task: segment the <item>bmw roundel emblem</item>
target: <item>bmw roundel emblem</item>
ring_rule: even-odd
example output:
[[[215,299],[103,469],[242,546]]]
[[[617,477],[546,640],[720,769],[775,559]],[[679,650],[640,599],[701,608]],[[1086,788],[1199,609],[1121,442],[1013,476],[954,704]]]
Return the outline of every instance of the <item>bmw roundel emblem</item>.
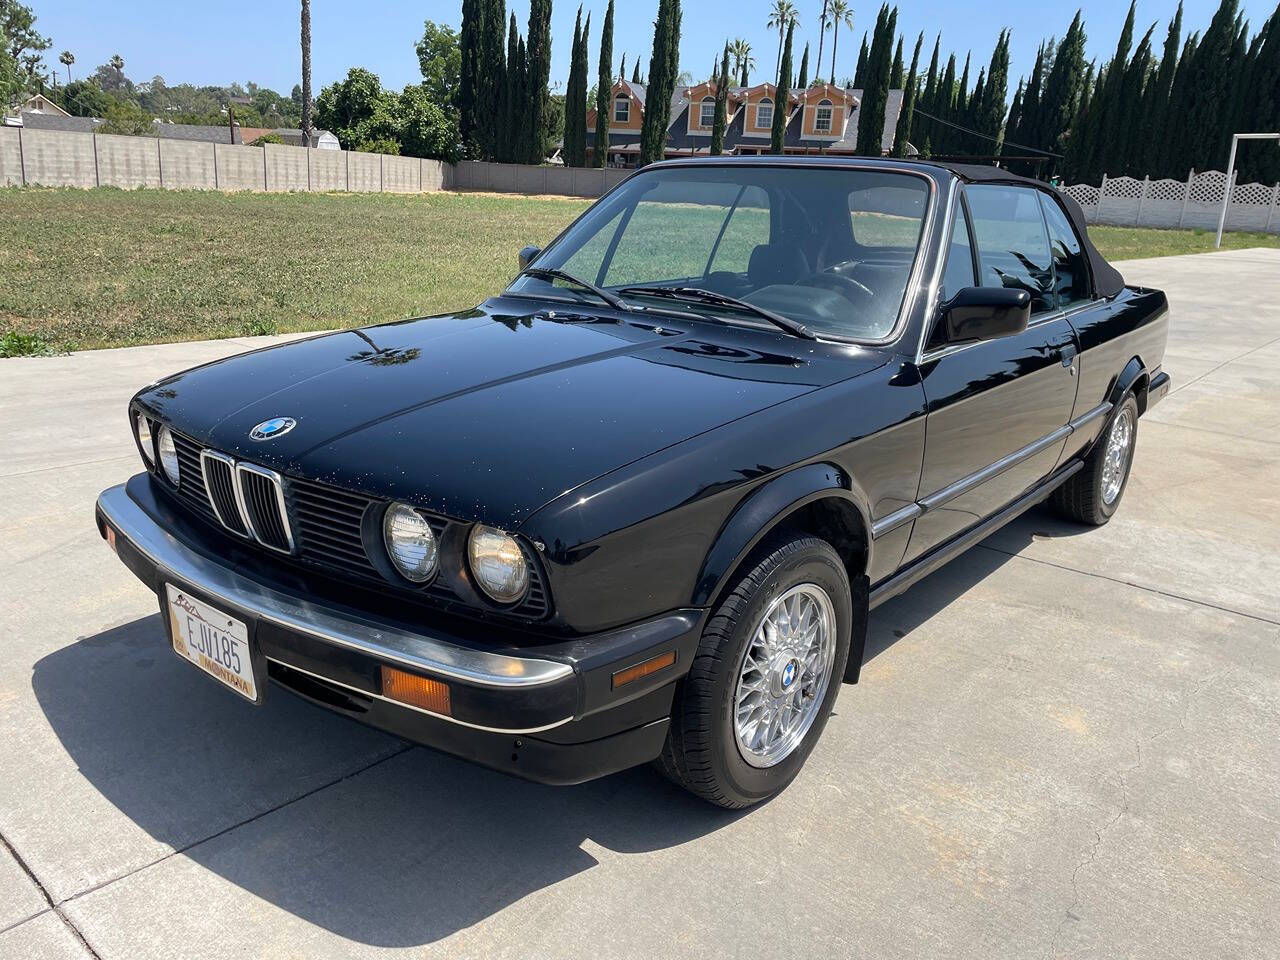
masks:
[[[251,440],[258,441],[270,440],[283,435],[293,429],[296,425],[296,421],[289,417],[276,417],[258,424],[251,430],[249,435]]]
[[[781,684],[784,689],[789,687],[795,678],[796,666],[796,660],[791,660],[786,665],[783,671],[781,679]]]

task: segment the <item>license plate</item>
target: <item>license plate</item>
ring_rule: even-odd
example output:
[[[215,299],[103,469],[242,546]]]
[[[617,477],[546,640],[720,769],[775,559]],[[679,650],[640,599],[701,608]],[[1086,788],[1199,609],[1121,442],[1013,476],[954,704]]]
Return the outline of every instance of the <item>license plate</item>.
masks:
[[[252,702],[258,700],[247,627],[244,623],[191,596],[170,584],[166,584],[168,614],[174,651]]]

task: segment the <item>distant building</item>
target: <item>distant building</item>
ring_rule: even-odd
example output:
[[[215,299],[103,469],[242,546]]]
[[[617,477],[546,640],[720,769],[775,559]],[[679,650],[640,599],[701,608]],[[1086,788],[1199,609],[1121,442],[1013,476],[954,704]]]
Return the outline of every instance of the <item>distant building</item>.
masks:
[[[858,119],[863,91],[824,84],[788,94],[784,147],[785,154],[814,154],[851,155],[859,152],[857,141]],[[729,90],[723,152],[728,155],[751,155],[770,152],[774,111],[779,107],[776,85],[765,83],[749,87],[731,86]],[[677,89],[672,99],[664,154],[666,158],[709,155],[715,107],[716,83],[706,82]],[[607,166],[630,167],[637,163],[647,92],[646,85],[621,79],[614,82]],[[904,91],[889,90],[878,153],[891,153]],[[594,155],[596,110],[590,109],[587,116],[587,156]]]
[[[43,94],[35,94],[23,102],[16,105],[5,113],[7,119],[19,119],[23,113],[45,114],[66,117],[71,115]]]
[[[16,125],[32,129],[58,130],[63,131],[92,133],[102,121],[98,118],[73,116],[64,112],[54,113],[23,111],[17,118]]]

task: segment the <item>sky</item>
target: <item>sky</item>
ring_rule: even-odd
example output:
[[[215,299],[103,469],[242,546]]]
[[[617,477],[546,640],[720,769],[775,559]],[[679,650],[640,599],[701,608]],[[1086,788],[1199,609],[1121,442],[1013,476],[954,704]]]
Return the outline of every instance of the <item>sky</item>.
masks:
[[[109,5],[97,0],[26,0],[37,16],[37,29],[54,42],[45,57],[65,81],[66,70],[57,64],[57,53],[68,48],[77,58],[71,74],[80,78],[118,52],[125,60],[125,73],[136,82],[162,76],[167,83],[223,84],[252,81],[287,94],[300,77],[299,4],[288,0],[226,0],[213,4],[176,4],[171,0],[132,0]],[[379,75],[385,87],[398,89],[421,79],[414,49],[426,19],[459,26],[461,0],[370,0],[364,3],[312,0],[313,91],[342,77],[351,66],[364,66]],[[986,0],[972,8],[942,0],[899,0],[899,32],[908,37],[904,58],[909,62],[915,34],[926,32],[920,70],[926,67],[934,35],[941,30],[943,63],[948,51],[956,51],[959,74],[966,51],[973,50],[972,83],[989,58],[1000,28],[1012,28],[1009,95],[1032,66],[1041,39],[1064,34],[1076,8],[1037,3]],[[765,29],[769,0],[685,0],[680,64],[699,80],[709,75],[726,39],[741,36],[751,43],[757,66],[752,82],[773,78],[778,48],[777,33]],[[657,0],[615,0],[614,64],[626,52],[628,77],[637,54],[647,75]],[[1082,7],[1089,40],[1087,54],[1101,63],[1111,56],[1128,8],[1122,0],[1085,0]],[[577,1],[554,0],[552,29],[553,45],[552,85],[562,89],[567,78]],[[841,29],[836,64],[837,81],[853,74],[862,34],[874,26],[878,2],[854,7],[854,30]],[[1137,36],[1155,21],[1157,53],[1178,0],[1138,0]],[[821,0],[795,0],[800,11],[795,58],[797,67],[804,41],[809,42],[816,57]],[[1184,34],[1207,27],[1217,0],[1184,0]],[[592,77],[607,0],[584,0],[583,11],[592,13]],[[1270,0],[1241,0],[1252,34],[1275,8]],[[527,27],[528,0],[514,0],[507,8],[515,11],[522,34]],[[824,54],[823,74],[830,73],[830,31]]]

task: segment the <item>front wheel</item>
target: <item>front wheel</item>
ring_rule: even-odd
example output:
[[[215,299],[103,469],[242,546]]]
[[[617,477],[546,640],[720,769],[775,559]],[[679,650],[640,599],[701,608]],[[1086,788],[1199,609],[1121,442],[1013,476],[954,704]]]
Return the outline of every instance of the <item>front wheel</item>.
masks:
[[[816,538],[804,536],[768,546],[757,554],[757,562],[724,599],[706,625],[694,662],[676,692],[670,732],[657,766],[665,775],[703,799],[724,807],[741,808],[765,799],[783,790],[798,773],[821,733],[838,694],[848,654],[852,615],[851,591],[843,563],[829,544]]]
[[[1121,402],[1103,435],[1099,437],[1081,469],[1055,491],[1051,502],[1058,512],[1071,520],[1096,526],[1105,524],[1117,510],[1128,481],[1137,439],[1138,409],[1136,398],[1129,392]]]

